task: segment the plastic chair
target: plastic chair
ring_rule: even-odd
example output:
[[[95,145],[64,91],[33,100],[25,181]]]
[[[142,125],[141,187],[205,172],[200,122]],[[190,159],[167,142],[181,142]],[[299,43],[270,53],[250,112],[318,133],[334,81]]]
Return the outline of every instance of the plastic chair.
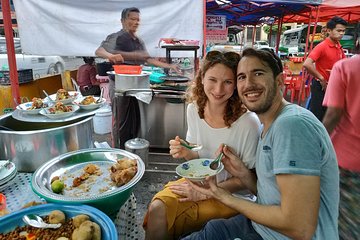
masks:
[[[297,76],[293,76],[291,81],[292,81],[290,89],[291,93],[290,101],[293,102],[297,99],[298,99],[298,103],[300,104],[300,102],[305,100],[305,97],[308,97],[310,93],[310,87],[307,79],[305,80],[304,81],[302,75],[295,75]],[[299,96],[301,88],[303,88],[303,90],[301,96]]]
[[[293,75],[291,71],[287,68],[286,69],[285,68],[283,72],[284,82],[284,87],[285,85],[283,96],[285,97],[287,96],[287,92],[292,88],[293,80],[292,82]]]

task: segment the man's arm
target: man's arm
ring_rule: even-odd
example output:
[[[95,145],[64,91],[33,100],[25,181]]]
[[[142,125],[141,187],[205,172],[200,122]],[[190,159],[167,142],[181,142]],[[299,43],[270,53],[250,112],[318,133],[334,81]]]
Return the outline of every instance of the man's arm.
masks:
[[[310,74],[316,78],[321,79],[319,80],[324,80],[324,78],[316,69],[315,64],[314,66],[315,62],[313,59],[312,59],[308,57],[304,62],[303,66],[307,71]]]
[[[146,61],[148,64],[153,65],[158,67],[171,69],[178,73],[180,73],[180,71],[177,65],[173,64],[170,64],[162,62],[153,58],[148,58]]]
[[[315,64],[314,66],[315,61],[312,59],[308,57],[304,62],[303,66],[307,71],[307,72],[313,76],[318,79],[323,88],[324,89],[325,89],[327,84],[324,78],[316,69]]]
[[[341,108],[333,107],[328,107],[322,122],[323,122],[324,125],[328,133],[331,134],[339,122],[344,112],[345,111]]]
[[[216,186],[215,181],[209,182],[211,189],[205,189],[196,185],[192,184],[195,189],[220,201],[226,205],[236,210],[248,218],[257,223],[268,227],[293,239],[311,239],[316,229],[318,217],[320,201],[320,176],[293,175],[287,174],[281,174],[276,176],[281,196],[281,205],[263,205],[255,203],[239,198],[233,196],[225,190]]]
[[[95,52],[95,55],[102,58],[107,59],[111,62],[117,64],[115,63],[119,63],[124,62],[124,60],[123,56],[119,53],[113,54],[105,50],[106,49],[100,46]]]

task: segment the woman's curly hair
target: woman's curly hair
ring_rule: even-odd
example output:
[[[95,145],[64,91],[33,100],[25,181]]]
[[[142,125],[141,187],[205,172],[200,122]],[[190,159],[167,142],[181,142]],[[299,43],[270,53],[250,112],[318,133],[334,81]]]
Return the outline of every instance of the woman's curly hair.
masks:
[[[196,103],[198,109],[198,113],[201,119],[204,119],[204,110],[208,99],[205,93],[202,81],[204,77],[206,72],[216,64],[222,64],[231,69],[235,77],[236,75],[238,62],[240,61],[240,55],[234,52],[222,53],[217,51],[213,51],[208,53],[206,57],[204,58],[201,66],[195,78],[191,83],[187,91],[186,99],[188,103]],[[247,110],[240,100],[237,90],[235,89],[232,96],[228,100],[223,118],[225,123],[229,127],[231,127],[231,124],[236,121],[239,117],[247,111]],[[215,57],[207,57],[209,56],[213,56],[216,55]]]

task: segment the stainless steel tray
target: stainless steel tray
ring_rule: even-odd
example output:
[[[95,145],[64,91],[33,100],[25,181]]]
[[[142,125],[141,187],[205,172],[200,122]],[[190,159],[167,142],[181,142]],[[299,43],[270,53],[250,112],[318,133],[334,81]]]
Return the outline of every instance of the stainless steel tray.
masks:
[[[121,149],[97,148],[99,149],[85,149],[67,153],[59,156],[50,160],[35,171],[31,184],[34,191],[42,197],[63,201],[76,202],[104,199],[121,193],[128,189],[133,188],[142,177],[145,171],[145,165],[139,156]],[[118,187],[111,183],[109,170],[112,164],[125,157],[137,160],[138,170],[134,177],[125,185]],[[83,167],[88,164],[95,164],[101,169],[102,175],[100,176],[95,176],[94,179],[88,179],[86,184],[82,184],[86,191],[80,187],[72,189],[68,187],[65,188],[63,194],[56,194],[51,191],[51,179],[56,176],[59,176],[67,186],[71,186],[73,178],[81,175]]]
[[[12,117],[20,121],[29,122],[45,122],[43,123],[52,122],[65,122],[70,121],[84,117],[93,115],[99,110],[105,107],[103,105],[103,107],[96,109],[92,110],[88,110],[80,109],[77,111],[72,115],[66,118],[60,119],[53,119],[47,118],[47,117],[40,114],[33,115],[24,113],[23,112],[16,109],[12,114]]]

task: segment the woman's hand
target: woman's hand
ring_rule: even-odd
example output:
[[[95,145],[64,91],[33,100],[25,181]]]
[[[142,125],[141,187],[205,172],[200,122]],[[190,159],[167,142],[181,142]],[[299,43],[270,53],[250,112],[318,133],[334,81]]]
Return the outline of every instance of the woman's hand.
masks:
[[[169,141],[170,155],[172,155],[173,158],[184,158],[187,160],[198,158],[198,154],[197,153],[192,151],[181,145],[180,138],[181,137],[177,136],[173,139]]]
[[[204,200],[209,198],[205,195],[197,191],[186,181],[179,184],[173,184],[169,186],[169,189],[174,193],[183,197],[179,199],[180,202],[193,201],[199,201]]]
[[[220,201],[224,198],[229,195],[231,196],[231,193],[228,191],[220,187],[218,187],[216,180],[216,176],[206,177],[205,183],[202,182],[201,184],[196,184],[187,179],[187,181],[192,188],[197,192],[200,194],[207,196],[207,198],[213,198]]]

